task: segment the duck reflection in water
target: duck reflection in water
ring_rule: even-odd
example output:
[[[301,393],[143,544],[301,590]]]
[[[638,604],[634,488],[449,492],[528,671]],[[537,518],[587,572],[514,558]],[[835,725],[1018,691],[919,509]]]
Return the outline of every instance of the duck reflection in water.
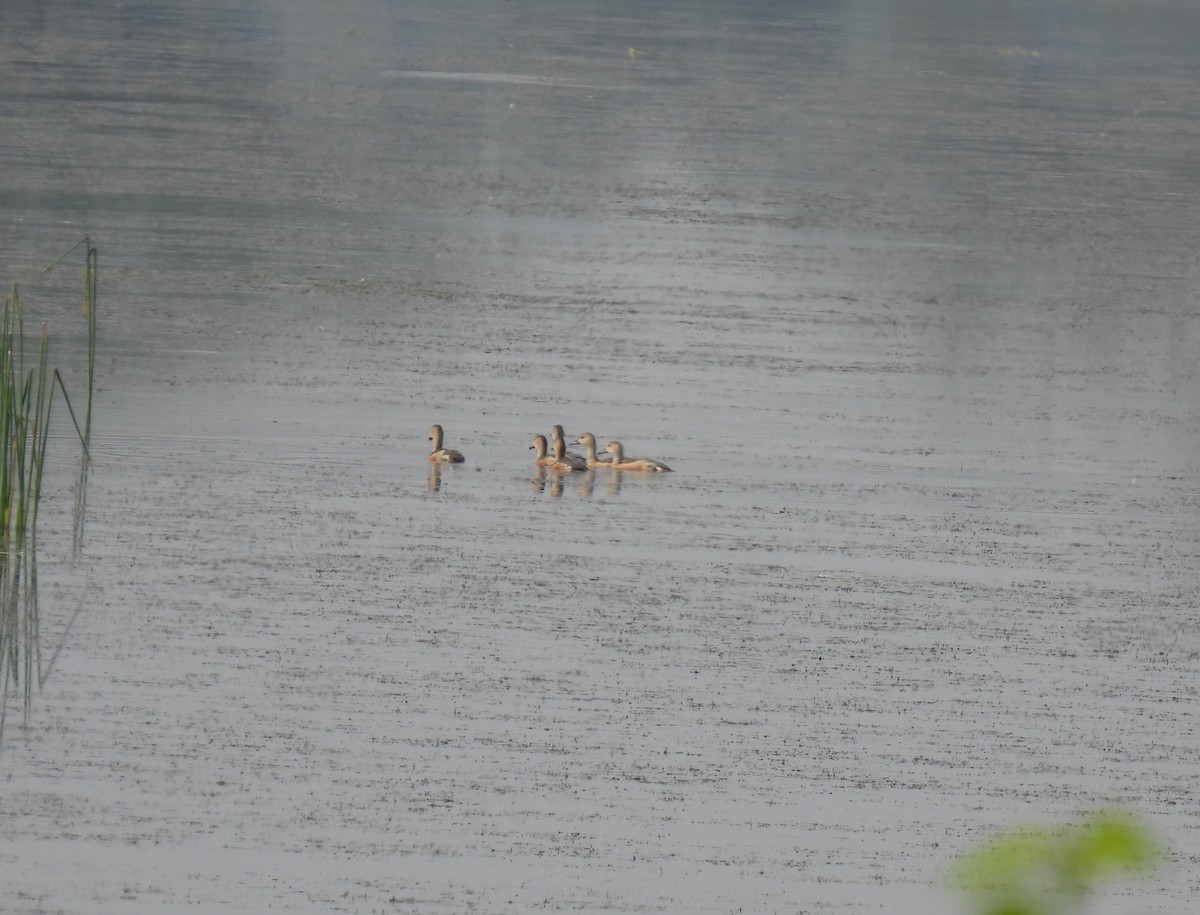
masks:
[[[546,466],[537,466],[531,488],[534,493],[548,493],[550,498],[557,499],[562,495],[568,482],[574,483],[575,492],[577,497],[584,500],[590,499],[594,493],[595,471],[587,470],[577,475],[574,471],[566,471]],[[613,491],[611,484],[608,491]]]

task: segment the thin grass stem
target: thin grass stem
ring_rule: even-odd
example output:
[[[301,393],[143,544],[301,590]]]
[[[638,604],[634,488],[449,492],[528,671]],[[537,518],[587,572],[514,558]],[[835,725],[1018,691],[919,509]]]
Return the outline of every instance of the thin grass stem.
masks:
[[[0,744],[4,733],[10,692],[22,694],[22,719],[27,725],[31,716],[34,684],[44,682],[40,641],[40,616],[37,593],[36,532],[45,474],[55,383],[60,388],[82,448],[81,470],[76,493],[74,528],[75,555],[81,550],[86,481],[91,458],[89,447],[95,372],[97,279],[97,252],[86,236],[36,274],[36,280],[81,245],[86,245],[83,305],[88,324],[86,406],[82,428],[73,408],[62,374],[49,363],[50,335],[47,323],[42,323],[36,360],[27,365],[25,346],[25,309],[19,288],[14,282],[0,315]]]

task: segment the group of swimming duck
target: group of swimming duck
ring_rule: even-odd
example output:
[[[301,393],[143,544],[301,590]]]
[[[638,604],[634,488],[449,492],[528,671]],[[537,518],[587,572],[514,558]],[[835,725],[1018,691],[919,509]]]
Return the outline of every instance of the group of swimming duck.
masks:
[[[539,434],[534,436],[531,450],[535,450],[535,466],[544,467],[563,472],[586,471],[593,468],[606,468],[620,471],[671,472],[671,467],[652,459],[626,457],[621,442],[615,440],[608,443],[605,452],[598,453],[596,439],[590,432],[583,433],[573,442],[584,447],[587,455],[581,455],[567,451],[562,425],[555,425],[552,430],[549,445],[545,436]],[[429,456],[430,461],[441,463],[461,463],[466,459],[460,451],[443,447],[444,432],[441,425],[436,424],[431,427],[430,439],[433,443],[433,449]]]

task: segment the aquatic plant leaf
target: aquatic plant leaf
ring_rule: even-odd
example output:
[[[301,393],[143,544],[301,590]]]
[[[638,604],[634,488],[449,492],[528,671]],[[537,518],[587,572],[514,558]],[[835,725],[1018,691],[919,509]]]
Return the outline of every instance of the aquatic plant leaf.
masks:
[[[948,874],[950,885],[968,894],[980,915],[1054,915],[1066,911],[1077,911],[1080,901],[1094,891],[1101,879],[1132,871],[1150,869],[1156,862],[1160,853],[1146,830],[1127,814],[1100,811],[1078,825],[1055,828],[1026,826],[1000,835],[961,857]]]
[[[950,885],[963,890],[988,892],[1019,888],[1027,883],[1033,871],[1043,866],[1051,855],[1056,841],[1054,833],[1044,829],[1022,828],[997,837],[959,859],[951,871]]]
[[[1092,816],[1068,837],[1063,846],[1061,864],[1062,876],[1068,885],[1088,891],[1097,880],[1112,875],[1147,869],[1156,862],[1159,854],[1157,847],[1146,831],[1130,816],[1113,812],[1102,812]]]

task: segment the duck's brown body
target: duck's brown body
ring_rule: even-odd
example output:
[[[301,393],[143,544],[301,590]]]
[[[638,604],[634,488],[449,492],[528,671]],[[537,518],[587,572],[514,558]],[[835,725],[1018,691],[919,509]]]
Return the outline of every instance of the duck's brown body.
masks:
[[[607,452],[612,456],[612,462],[608,465],[611,469],[620,470],[652,472],[672,472],[671,468],[660,462],[646,458],[626,458],[623,453],[623,445],[618,441],[611,441],[607,447]]]
[[[443,448],[443,427],[439,424],[434,424],[431,429],[430,439],[433,443],[433,449],[429,456],[430,461],[442,463],[460,463],[465,461],[464,455],[458,450]]]

